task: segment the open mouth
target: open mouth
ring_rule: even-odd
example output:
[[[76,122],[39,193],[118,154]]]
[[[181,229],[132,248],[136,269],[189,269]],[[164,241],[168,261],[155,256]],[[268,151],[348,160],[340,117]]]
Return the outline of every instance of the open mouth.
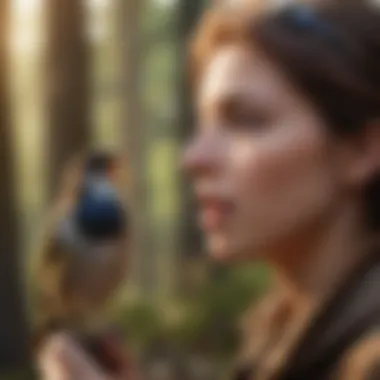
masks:
[[[235,208],[233,202],[223,199],[216,197],[208,197],[199,197],[199,221],[202,228],[207,232],[214,232],[219,230],[226,226]]]

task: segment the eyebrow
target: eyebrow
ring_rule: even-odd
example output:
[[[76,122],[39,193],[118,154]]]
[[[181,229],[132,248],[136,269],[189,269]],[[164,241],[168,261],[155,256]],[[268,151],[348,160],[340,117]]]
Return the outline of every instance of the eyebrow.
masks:
[[[267,108],[266,102],[261,99],[253,94],[248,94],[244,92],[238,90],[236,91],[231,91],[204,103],[198,103],[201,105],[200,109],[203,110],[214,109],[222,110],[231,109],[239,109],[250,108],[253,110],[258,109],[262,109]]]

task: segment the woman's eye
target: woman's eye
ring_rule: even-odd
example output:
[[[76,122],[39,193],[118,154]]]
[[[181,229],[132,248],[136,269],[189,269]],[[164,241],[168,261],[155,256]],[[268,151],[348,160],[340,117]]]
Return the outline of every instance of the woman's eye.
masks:
[[[252,129],[261,128],[265,126],[268,122],[268,117],[262,113],[257,112],[253,110],[248,110],[246,111],[240,111],[234,112],[229,115],[227,119],[228,124],[230,124],[232,128],[239,128]]]
[[[231,101],[224,104],[222,111],[224,118],[225,123],[233,128],[237,128],[252,129],[260,128],[268,124],[269,120],[268,113],[252,105],[245,105],[240,101]]]
[[[233,121],[237,123],[238,125],[247,126],[257,126],[262,125],[264,124],[266,120],[264,116],[251,112],[247,112],[249,113],[241,113],[236,115]]]

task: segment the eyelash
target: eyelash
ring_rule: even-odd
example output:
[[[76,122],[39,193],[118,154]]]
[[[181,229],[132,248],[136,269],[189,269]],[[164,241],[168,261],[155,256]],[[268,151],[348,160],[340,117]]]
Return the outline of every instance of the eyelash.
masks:
[[[228,123],[232,125],[232,126],[241,127],[245,128],[250,129],[257,127],[262,127],[268,122],[267,117],[264,116],[254,112],[250,111],[251,112],[237,112],[228,116],[227,119]]]

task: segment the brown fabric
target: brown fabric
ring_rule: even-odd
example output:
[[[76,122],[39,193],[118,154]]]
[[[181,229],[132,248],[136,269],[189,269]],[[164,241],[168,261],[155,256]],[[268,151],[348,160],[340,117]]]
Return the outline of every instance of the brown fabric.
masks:
[[[373,367],[368,370],[368,374],[365,376],[364,380],[379,380],[380,378],[380,362],[374,364]]]
[[[369,332],[380,326],[380,266],[379,253],[374,253],[361,267],[356,269],[354,273],[335,294],[314,319],[310,326],[304,333],[293,351],[278,375],[269,378],[273,380],[318,380],[339,378],[334,375],[334,371],[347,352]],[[239,380],[261,380],[263,377],[252,369],[250,374],[245,366],[245,377],[237,373],[234,379]]]
[[[375,330],[372,330],[367,334],[357,343],[345,353],[342,361],[340,361],[336,369],[335,377],[331,378],[335,380],[371,380],[380,379],[380,329],[376,328]]]

